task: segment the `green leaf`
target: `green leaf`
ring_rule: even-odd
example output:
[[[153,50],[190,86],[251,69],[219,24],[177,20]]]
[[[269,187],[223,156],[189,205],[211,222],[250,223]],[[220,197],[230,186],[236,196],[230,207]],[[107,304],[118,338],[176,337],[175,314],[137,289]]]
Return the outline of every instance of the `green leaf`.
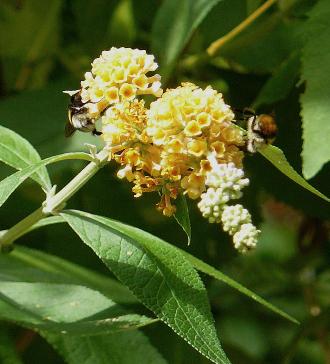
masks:
[[[4,255],[0,255],[0,281],[11,281],[34,282],[39,281],[51,283],[71,283],[86,286],[98,291],[117,302],[124,303],[134,303],[136,300],[126,287],[121,286],[119,283],[110,278],[54,256],[40,251],[18,246],[10,254]],[[106,347],[100,352],[98,342],[108,343],[109,349],[111,348],[111,352],[117,352],[115,344],[121,335],[105,335],[98,333],[98,337],[73,337],[66,334],[56,335],[52,333],[44,331],[40,333],[47,338],[51,337],[57,339],[59,344],[64,345],[66,343],[62,350],[68,349],[65,356],[71,363],[77,352],[79,346],[81,351],[84,347],[89,348],[97,356],[92,364],[102,362],[100,358],[103,358],[102,353],[108,350]],[[52,331],[60,328],[72,334],[79,334],[79,330],[85,330],[87,326],[90,332],[96,334],[95,329],[95,324],[102,326],[102,330],[108,332],[113,329],[130,329],[135,320],[136,326],[147,323],[145,317],[125,314],[120,316],[116,316],[112,322],[112,326],[108,326],[106,320],[100,320],[77,322],[74,325],[70,324],[54,324]],[[130,342],[128,346],[133,350],[132,343],[134,341],[143,346],[140,350],[145,350],[147,358],[152,357],[151,363],[164,363],[158,353],[149,343],[142,333],[136,332],[130,332],[126,335],[131,338]],[[127,344],[126,336],[123,334],[123,341]],[[77,363],[85,363],[85,361],[80,361],[77,357]],[[124,328],[125,322],[126,319],[128,325]],[[110,354],[106,353],[107,357],[111,358]],[[13,317],[17,313],[13,311]],[[38,327],[34,327],[40,332]],[[76,346],[71,348],[71,344]]]
[[[32,231],[46,226],[65,222],[61,216],[48,216],[50,217],[46,217],[41,220],[39,220],[36,224],[32,225],[28,231],[30,232]]]
[[[21,170],[30,165],[35,163],[40,162],[41,159],[38,153],[30,143],[25,139],[13,131],[4,127],[0,126],[0,133],[1,137],[0,142],[0,160],[9,165],[17,169]],[[49,191],[51,187],[50,179],[46,168],[43,166],[36,173],[31,176],[37,182],[45,189],[43,190]]]
[[[330,203],[330,199],[308,183],[304,178],[297,173],[289,163],[286,158],[282,150],[272,145],[268,145],[258,151],[277,168],[284,174],[298,184],[312,193],[325,200]]]
[[[1,18],[0,25],[0,53],[9,56],[27,56],[29,59],[32,55],[34,61],[37,57],[44,56],[54,51],[57,42],[58,26],[58,22],[62,0],[53,0],[45,2],[37,0],[32,0],[22,3],[22,8],[18,9],[6,2],[1,2],[0,7]]]
[[[308,179],[314,176],[330,159],[330,145],[329,141],[330,129],[329,117],[330,113],[330,91],[329,87],[330,81],[329,67],[330,61],[330,45],[329,41],[330,35],[329,21],[330,13],[330,3],[326,0],[321,0],[316,5],[310,14],[310,18],[307,24],[306,29],[308,36],[308,40],[302,52],[302,73],[301,80],[306,82],[306,89],[300,100],[302,108],[301,114],[303,121],[303,149],[302,153],[303,165],[303,175]]]
[[[300,53],[296,51],[291,54],[289,58],[285,60],[263,86],[258,95],[252,106],[252,107],[257,109],[261,105],[267,104],[271,104],[283,99],[287,96],[298,80],[300,69]]]
[[[179,1],[173,0],[165,0],[159,9],[154,21],[152,32],[152,51],[159,57],[161,65],[165,68],[171,65],[176,60],[180,53],[186,45],[194,31],[195,31],[205,17],[209,12],[220,0],[183,0]]]
[[[119,231],[129,236],[133,236],[134,238],[149,244],[151,247],[155,241],[162,246],[169,246],[177,251],[178,254],[183,254],[190,263],[197,269],[222,281],[232,287],[236,289],[243,294],[251,298],[275,312],[288,319],[293,322],[297,322],[296,320],[281,310],[271,304],[256,294],[216,269],[188,253],[178,248],[173,246],[166,242],[146,232],[132,226],[127,225],[113,220],[98,217],[98,220],[107,222],[111,221],[111,224]]]
[[[247,11],[247,7],[246,0],[233,0],[229,1],[224,1],[218,2],[214,8],[206,16],[201,24],[199,29],[202,34],[205,48],[212,42],[219,38],[223,36],[230,31],[240,23],[248,16]],[[210,26],[210,24],[216,24],[216,26]]]
[[[104,336],[90,337],[70,337],[63,335],[55,335],[43,332],[41,333],[50,344],[58,351],[68,364],[130,364],[134,363],[153,364],[166,364],[166,362],[156,349],[152,346],[147,338],[141,333],[136,331],[134,332],[123,332]]]
[[[210,310],[207,294],[204,286],[197,273],[190,264],[176,248],[145,232],[127,226],[113,220],[77,211],[67,211],[60,213],[64,218],[85,243],[90,246],[122,283],[126,284],[143,303],[178,334],[203,355],[215,363],[230,363],[223,351],[218,340]]]
[[[2,281],[0,284],[0,319],[12,321],[34,329],[40,329],[51,332],[90,336],[136,328],[155,322],[155,320],[136,314],[128,314],[116,303],[98,292],[83,286],[66,284],[44,283],[8,282]]]
[[[66,160],[79,159],[91,161],[94,159],[89,154],[85,153],[66,153],[60,155],[54,156],[43,160],[11,175],[0,182],[0,207],[5,202],[21,183],[22,183],[29,177],[42,167],[48,164],[53,163],[60,161]]]
[[[23,363],[18,354],[15,348],[15,345],[12,339],[10,338],[9,333],[9,329],[7,333],[3,326],[1,329],[0,327],[0,362],[3,364],[23,364]]]
[[[136,299],[130,291],[116,280],[58,257],[38,250],[31,249],[24,247],[18,246],[9,254],[4,254],[0,255],[0,264],[1,268],[0,275],[0,280],[7,281],[36,282],[63,283],[83,285],[99,292],[118,303],[125,304],[137,303]]]
[[[104,318],[94,319],[94,318],[72,323],[56,323],[37,325],[31,326],[51,333],[58,333],[67,334],[71,336],[91,336],[115,333],[130,330],[134,330],[157,322],[160,320],[147,317],[143,315],[135,314],[124,314],[120,315],[117,313],[112,317],[112,313],[106,310],[99,316]]]
[[[277,10],[271,13],[267,12],[229,42],[219,49],[219,55],[228,60],[230,64],[238,64],[246,71],[258,73],[268,73],[273,72],[288,58],[291,53],[299,48],[301,44],[298,34],[301,30],[301,26],[300,22],[291,20],[287,22],[282,13]]]
[[[176,212],[174,216],[179,225],[180,225],[186,234],[187,236],[188,241],[188,245],[190,245],[191,239],[191,226],[190,222],[189,211],[186,199],[184,195],[180,194],[176,200]]]
[[[119,0],[95,0],[92,2],[88,0],[72,0],[72,6],[75,18],[76,28],[79,35],[81,43],[82,43],[87,51],[92,55],[96,55],[101,51],[107,49],[109,46],[109,39],[105,36],[110,24],[112,14],[116,6],[119,2]]]
[[[299,322],[297,320],[278,308],[265,300],[250,290],[213,267],[184,251],[180,250],[196,269],[221,281],[228,285],[237,290],[241,293],[247,296],[266,307],[270,310],[287,319],[290,321],[298,324]]]

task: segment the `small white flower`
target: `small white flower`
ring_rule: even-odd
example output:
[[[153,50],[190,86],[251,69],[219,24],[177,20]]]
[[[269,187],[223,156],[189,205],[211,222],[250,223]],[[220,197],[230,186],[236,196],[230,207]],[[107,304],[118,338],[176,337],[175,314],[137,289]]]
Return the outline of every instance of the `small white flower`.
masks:
[[[235,234],[237,232],[241,229],[241,225],[251,223],[251,216],[248,210],[243,208],[243,206],[239,204],[235,204],[237,205],[231,206],[225,205],[221,216],[221,221],[223,225],[223,230],[227,232],[231,235]]]
[[[239,231],[234,234],[233,239],[234,246],[239,252],[244,253],[245,253],[252,249],[256,247],[256,245],[260,232],[253,224],[249,223],[242,225]]]

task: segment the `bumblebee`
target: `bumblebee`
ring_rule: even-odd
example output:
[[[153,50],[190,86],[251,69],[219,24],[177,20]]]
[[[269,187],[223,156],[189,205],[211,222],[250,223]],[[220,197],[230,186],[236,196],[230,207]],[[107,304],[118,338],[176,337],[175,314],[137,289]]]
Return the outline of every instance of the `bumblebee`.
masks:
[[[257,115],[254,111],[246,107],[243,111],[237,110],[240,115],[237,120],[242,120],[247,122],[247,131],[246,146],[246,150],[251,153],[256,153],[260,147],[266,144],[271,144],[275,139],[277,132],[277,127],[274,115],[264,114]]]
[[[255,115],[250,117],[247,122],[247,142],[246,146],[248,151],[251,153],[256,153],[260,147],[266,144],[272,144],[275,139],[277,132],[277,127],[275,119],[273,115],[263,114]]]
[[[74,91],[64,91],[71,96],[71,102],[68,108],[68,121],[65,127],[65,136],[69,137],[77,130],[84,132],[92,132],[93,135],[101,135],[102,133],[96,130],[95,124],[97,120],[91,116],[88,108],[85,103],[82,102],[81,95],[81,90]]]

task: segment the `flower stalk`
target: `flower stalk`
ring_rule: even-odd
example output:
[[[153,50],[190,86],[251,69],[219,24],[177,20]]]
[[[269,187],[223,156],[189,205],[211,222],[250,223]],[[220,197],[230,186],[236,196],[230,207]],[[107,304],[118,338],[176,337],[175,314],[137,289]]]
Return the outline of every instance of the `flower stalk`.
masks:
[[[207,49],[208,56],[215,56],[218,52],[220,48],[233,39],[244,30],[273,5],[278,1],[276,0],[268,0],[264,3],[251,14],[242,22],[237,26],[229,32],[222,37],[213,42]]]
[[[57,193],[52,195],[48,195],[46,199],[39,208],[9,229],[0,237],[0,250],[3,252],[8,252],[12,250],[14,241],[29,231],[32,226],[46,216],[58,214],[59,211],[64,207],[66,202],[90,180],[107,162],[109,153],[106,149],[102,149],[99,153],[95,155],[95,160],[91,162],[82,170],[62,189]]]

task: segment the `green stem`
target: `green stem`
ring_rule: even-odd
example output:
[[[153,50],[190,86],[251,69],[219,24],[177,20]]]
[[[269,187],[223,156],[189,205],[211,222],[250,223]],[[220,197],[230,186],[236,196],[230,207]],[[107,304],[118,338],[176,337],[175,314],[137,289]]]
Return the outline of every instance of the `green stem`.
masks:
[[[108,157],[108,152],[104,149],[95,156],[95,160],[91,162],[77,175],[61,190],[53,196],[48,196],[42,206],[9,229],[0,237],[0,250],[4,252],[12,250],[12,245],[14,241],[29,231],[33,225],[46,216],[57,213],[72,196],[96,174],[98,170],[102,168],[107,161]]]
[[[40,207],[15,225],[4,233],[0,240],[0,245],[2,253],[3,252],[7,252],[11,250],[12,246],[12,242],[16,240],[18,238],[23,235],[28,228],[33,225],[45,216],[43,212],[43,208],[41,207]]]
[[[48,200],[47,203],[46,209],[50,209],[53,212],[59,208],[67,201],[92,177],[96,174],[99,169],[103,167],[104,163],[108,160],[108,153],[106,150],[102,150],[97,156],[95,162],[94,161],[90,163],[77,175],[61,190],[55,195]]]
[[[237,26],[225,35],[212,43],[207,49],[207,53],[211,56],[214,56],[219,50],[223,45],[230,41],[234,38],[240,33],[244,30],[274,4],[275,4],[277,0],[268,0],[264,3],[242,22]]]

